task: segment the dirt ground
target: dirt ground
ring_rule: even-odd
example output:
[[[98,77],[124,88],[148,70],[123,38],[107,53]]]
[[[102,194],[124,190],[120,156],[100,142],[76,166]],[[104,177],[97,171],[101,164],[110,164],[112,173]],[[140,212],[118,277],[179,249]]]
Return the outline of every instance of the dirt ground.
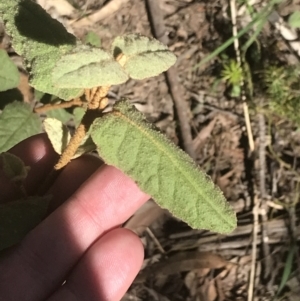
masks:
[[[221,189],[237,213],[239,227],[231,234],[226,236],[199,230],[193,230],[150,201],[133,216],[124,226],[139,234],[145,247],[145,259],[143,268],[123,300],[191,301],[256,300],[300,300],[300,257],[299,253],[300,231],[299,215],[300,143],[300,132],[295,124],[267,111],[268,98],[260,86],[258,73],[253,72],[253,98],[231,97],[229,87],[221,77],[223,62],[221,54],[198,67],[199,62],[232,36],[232,18],[229,0],[150,0],[158,6],[162,17],[159,27],[162,33],[161,37],[178,57],[176,65],[172,70],[181,104],[174,105],[174,96],[171,92],[172,87],[165,74],[142,81],[131,80],[125,84],[112,89],[109,95],[111,103],[121,97],[128,97],[140,111],[174,142],[186,150],[178,110],[184,110],[194,150],[193,157],[200,167],[207,172]],[[151,36],[155,35],[151,27],[152,17],[146,0],[91,0],[87,1],[69,0],[70,7],[64,0],[38,0],[53,16],[63,22],[67,28],[82,39],[89,30],[94,32],[101,38],[101,46],[107,49],[115,36],[130,32]],[[275,20],[268,20],[256,40],[261,52],[261,67],[271,61],[283,65],[295,65],[299,63],[299,55],[282,33],[282,28],[278,26],[279,19],[285,21],[292,12],[299,9],[300,4],[293,0],[282,2],[274,8]],[[251,21],[245,12],[245,1],[236,1],[237,28],[241,29]],[[260,11],[268,1],[248,1],[255,10]],[[223,53],[232,59],[236,58],[235,48],[232,44]],[[244,44],[255,31],[251,30],[239,40]],[[258,70],[250,58],[250,70]],[[96,18],[84,19],[87,14]]]

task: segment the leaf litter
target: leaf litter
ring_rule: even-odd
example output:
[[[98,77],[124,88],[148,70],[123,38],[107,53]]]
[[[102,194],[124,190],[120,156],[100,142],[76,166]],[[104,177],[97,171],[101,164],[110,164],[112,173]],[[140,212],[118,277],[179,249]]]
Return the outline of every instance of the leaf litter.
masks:
[[[224,32],[220,31],[229,21],[223,18],[222,6],[228,5],[226,1],[220,0],[217,5],[203,1],[193,2],[186,0],[180,1],[163,1],[162,6],[164,13],[167,17],[165,21],[169,29],[169,45],[178,57],[182,58],[176,67],[180,75],[180,81],[186,90],[185,101],[190,102],[191,112],[189,116],[195,138],[200,131],[208,127],[197,153],[197,163],[210,174],[215,182],[220,184],[226,196],[239,214],[240,225],[234,233],[228,236],[217,235],[203,231],[191,230],[183,223],[173,219],[167,214],[148,225],[167,254],[161,254],[146,231],[142,235],[146,253],[145,266],[140,275],[146,272],[147,277],[143,283],[135,282],[122,300],[201,300],[247,300],[248,279],[251,268],[252,207],[249,181],[255,181],[255,175],[258,171],[258,160],[251,161],[247,155],[247,141],[245,136],[242,106],[235,100],[226,98],[224,83],[216,84],[215,68],[219,66],[217,61],[207,63],[200,71],[192,68],[206,55],[218,47],[224,38]],[[274,208],[285,208],[287,199],[294,198],[297,187],[293,184],[295,171],[299,170],[297,147],[300,145],[295,128],[285,121],[277,120],[277,127],[272,145],[277,155],[290,163],[294,163],[293,172],[285,169],[276,158],[270,157],[272,169],[266,180],[269,184],[271,198],[268,203],[274,215],[267,221],[267,230],[274,266],[271,279],[264,283],[260,281],[264,274],[263,258],[257,257],[257,275],[255,279],[255,297],[259,300],[271,300],[278,288],[284,264],[283,259],[288,252],[289,230],[286,225],[289,220],[288,211]],[[145,112],[149,120],[155,122],[174,142],[179,141],[176,130],[176,117],[163,75],[155,79],[147,79],[139,83],[133,80],[112,90],[110,103],[121,96],[127,96]],[[93,29],[99,36],[104,47],[108,47],[111,40],[120,33],[120,28],[126,23],[125,32],[138,32],[150,36],[149,24],[143,0],[130,0],[123,4],[122,10],[115,14],[107,14],[100,24],[95,24]],[[192,253],[201,255],[203,251],[212,256],[218,256],[230,264],[219,267],[214,266],[215,260],[209,261],[209,267],[197,268],[197,259],[191,258],[192,265],[185,258]],[[286,300],[298,300],[292,299],[300,284],[296,275],[292,275],[286,286]],[[269,48],[271,53],[285,62],[287,56],[282,47],[282,41],[276,35],[277,44]],[[157,257],[161,268],[172,271],[163,276],[158,273],[147,273],[157,262]],[[299,243],[300,238],[299,219],[297,220],[294,236]],[[253,122],[254,136],[259,137],[255,114],[252,114]],[[263,233],[259,227],[258,250],[262,249]],[[288,4],[280,6],[279,13],[287,11],[292,6]],[[269,46],[270,41],[268,36],[263,34],[260,38]],[[85,29],[75,29],[77,35],[84,34]],[[177,256],[181,258],[175,263],[169,260]],[[76,0],[78,7],[84,5],[83,1]],[[235,115],[231,121],[227,118],[231,114]],[[213,122],[217,112],[218,120]],[[192,48],[192,55],[187,54]],[[270,37],[275,34],[271,30]],[[198,111],[193,110],[198,105]],[[153,263],[150,258],[156,258]]]

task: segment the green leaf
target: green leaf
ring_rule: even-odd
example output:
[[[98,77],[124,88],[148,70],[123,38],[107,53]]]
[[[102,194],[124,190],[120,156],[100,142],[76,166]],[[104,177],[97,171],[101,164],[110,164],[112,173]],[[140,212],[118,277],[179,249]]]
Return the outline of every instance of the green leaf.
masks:
[[[65,149],[68,144],[69,144],[71,137],[70,133],[67,127],[60,121],[56,119],[52,118],[46,118],[43,123],[44,124],[44,128],[53,147],[57,154],[61,154]],[[72,159],[74,159],[84,154],[97,149],[94,143],[88,134],[84,138]]]
[[[91,136],[97,146],[99,154],[106,163],[117,167],[133,179],[141,189],[153,197],[158,204],[172,212],[175,216],[187,222],[191,227],[211,230],[222,233],[230,233],[236,226],[236,216],[232,209],[226,201],[220,189],[216,187],[208,176],[198,168],[190,157],[174,145],[163,135],[152,128],[144,119],[143,115],[125,101],[121,101],[114,107],[113,111],[106,114],[102,117],[95,120],[91,129]]]
[[[168,48],[168,47],[156,40],[136,34],[128,34],[128,35],[117,37],[112,44],[112,51],[115,58],[122,54],[123,56],[120,61],[120,63],[131,78],[140,80],[146,78],[156,76],[170,68],[176,61],[176,57]]]
[[[78,97],[83,94],[83,89],[64,89],[54,86],[52,82],[52,71],[60,57],[73,48],[77,42],[75,36],[68,33],[62,24],[56,20],[52,19],[49,14],[38,5],[32,1],[28,0],[0,0],[0,15],[4,22],[8,33],[12,36],[13,46],[17,53],[26,59],[28,70],[30,73],[30,84],[35,88],[43,92],[55,95],[65,100],[69,100],[73,98]]]
[[[0,67],[1,65],[0,72],[0,91],[4,91],[17,87],[19,83],[20,77],[18,70],[16,66],[11,60],[8,55],[6,51],[2,49],[0,49]]]
[[[92,151],[96,150],[97,147],[96,146],[90,135],[89,134],[85,136],[85,137],[76,151],[75,156],[74,154],[73,159],[77,158],[86,153],[88,153]]]
[[[48,118],[54,118],[59,120],[63,123],[66,123],[73,118],[73,115],[66,110],[61,108],[57,109],[53,109],[46,112],[46,114]]]
[[[0,153],[9,150],[13,146],[25,139],[41,132],[41,122],[37,114],[33,113],[30,105],[20,102],[16,101],[7,105],[0,116]]]
[[[292,28],[300,28],[300,11],[296,11],[294,12],[289,16],[288,23]]]
[[[4,173],[7,178],[14,182],[22,181],[25,180],[28,174],[29,167],[26,167],[23,161],[18,157],[12,154],[5,152],[0,154],[0,159],[2,162],[2,169]]]
[[[86,35],[84,39],[85,44],[90,44],[90,45],[95,47],[99,47],[101,46],[101,42],[100,38],[95,32],[91,31],[89,31]]]
[[[75,107],[73,111],[74,121],[75,125],[78,126],[82,119],[86,111],[87,110],[81,107],[76,107],[76,109]]]
[[[52,80],[52,73],[57,61],[59,60],[62,54],[56,52],[58,51],[54,51],[46,55],[37,57],[32,63],[31,68],[31,75],[30,84],[35,88],[45,93],[55,95],[60,98],[64,100],[70,100],[78,97],[82,95],[84,91],[83,89],[76,89],[78,88],[70,89],[66,89],[59,87],[55,86]]]
[[[112,56],[103,50],[98,48],[94,48],[86,45],[81,45],[73,49],[70,53],[66,54],[57,62],[56,66],[53,70],[53,83],[57,86],[65,88],[91,88],[101,86],[107,86],[120,84],[125,82],[128,80],[128,76],[120,65],[114,60]]]
[[[24,238],[27,233],[40,223],[45,216],[49,205],[50,198],[49,196],[39,197],[31,197],[25,200],[20,200],[7,203],[3,204],[0,204],[0,250],[7,248],[19,242]]]

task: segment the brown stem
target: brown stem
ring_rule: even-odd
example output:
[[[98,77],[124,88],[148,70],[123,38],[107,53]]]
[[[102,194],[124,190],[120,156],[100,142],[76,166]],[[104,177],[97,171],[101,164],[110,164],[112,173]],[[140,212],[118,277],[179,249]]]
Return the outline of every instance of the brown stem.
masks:
[[[179,120],[179,125],[181,134],[181,138],[183,142],[184,150],[193,158],[195,158],[195,150],[193,144],[191,129],[189,122],[189,116],[190,108],[188,103],[185,99],[184,94],[184,90],[178,79],[179,78],[178,73],[176,67],[172,67],[165,73],[167,81],[175,107],[176,112]],[[162,11],[159,5],[160,0],[147,0],[146,2],[148,13],[154,36],[163,43],[167,44],[168,41],[166,33],[167,31],[164,24],[163,15]]]
[[[47,104],[41,107],[36,108],[33,110],[37,113],[43,113],[50,110],[54,109],[65,108],[69,108],[75,106],[83,106],[86,104],[80,98],[76,98],[76,99],[70,101],[64,102],[57,104]]]
[[[59,170],[61,169],[69,163],[75,154],[83,139],[86,135],[89,129],[95,118],[100,117],[102,113],[102,111],[97,108],[98,109],[91,110],[93,109],[88,109],[83,117],[81,122],[79,126],[77,128],[69,143],[63,152],[54,168],[55,170]]]
[[[49,188],[53,183],[55,179],[58,175],[61,169],[69,163],[73,157],[80,144],[82,140],[85,136],[95,118],[102,116],[102,111],[98,109],[94,110],[88,109],[83,117],[81,122],[75,132],[66,148],[60,157],[57,163],[49,174],[45,181],[39,189],[38,194],[43,195]]]

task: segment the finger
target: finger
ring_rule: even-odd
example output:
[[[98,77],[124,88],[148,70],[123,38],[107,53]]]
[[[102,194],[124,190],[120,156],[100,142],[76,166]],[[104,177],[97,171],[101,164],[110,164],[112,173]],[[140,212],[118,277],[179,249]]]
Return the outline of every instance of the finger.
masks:
[[[117,301],[121,299],[133,281],[139,270],[142,264],[144,251],[141,242],[137,236],[128,230],[122,229],[116,229],[103,236],[91,247],[78,264],[67,279],[66,284],[59,289],[48,301],[73,301],[84,300],[95,301],[102,300]]]
[[[58,176],[56,180],[48,192],[52,197],[50,208],[49,208],[51,212],[64,202],[89,178],[103,163],[99,158],[92,155],[84,155],[73,161],[68,164]]]
[[[0,292],[8,296],[12,295],[11,300],[36,301],[44,299],[52,292],[61,285],[67,274],[84,253],[99,236],[127,220],[149,197],[138,189],[135,183],[121,172],[113,167],[103,166],[87,180],[71,198],[54,212],[37,227],[25,237],[22,243],[8,259],[0,265]],[[18,290],[14,289],[14,283],[18,283]]]
[[[35,194],[38,188],[45,180],[58,159],[58,155],[54,151],[52,146],[46,134],[40,134],[31,137],[14,146],[9,152],[17,156],[23,160],[26,166],[31,166],[25,184],[25,189],[29,195]],[[84,155],[68,164],[61,173],[48,193],[54,196],[50,208],[51,211],[58,207],[63,202],[68,199],[83,182],[104,163],[99,158],[89,155]],[[17,190],[15,186],[3,175],[0,168],[0,202],[8,202],[22,197],[21,192]]]
[[[28,176],[25,182],[25,188],[29,195],[34,194],[38,186],[43,182],[57,160],[59,156],[55,153],[49,140],[45,134],[40,134],[31,137],[23,141],[12,148],[9,152],[21,158],[24,162],[26,166],[30,166]],[[16,199],[20,197],[20,193],[17,191],[15,186],[5,177],[3,173],[0,173],[0,202],[9,201]]]

